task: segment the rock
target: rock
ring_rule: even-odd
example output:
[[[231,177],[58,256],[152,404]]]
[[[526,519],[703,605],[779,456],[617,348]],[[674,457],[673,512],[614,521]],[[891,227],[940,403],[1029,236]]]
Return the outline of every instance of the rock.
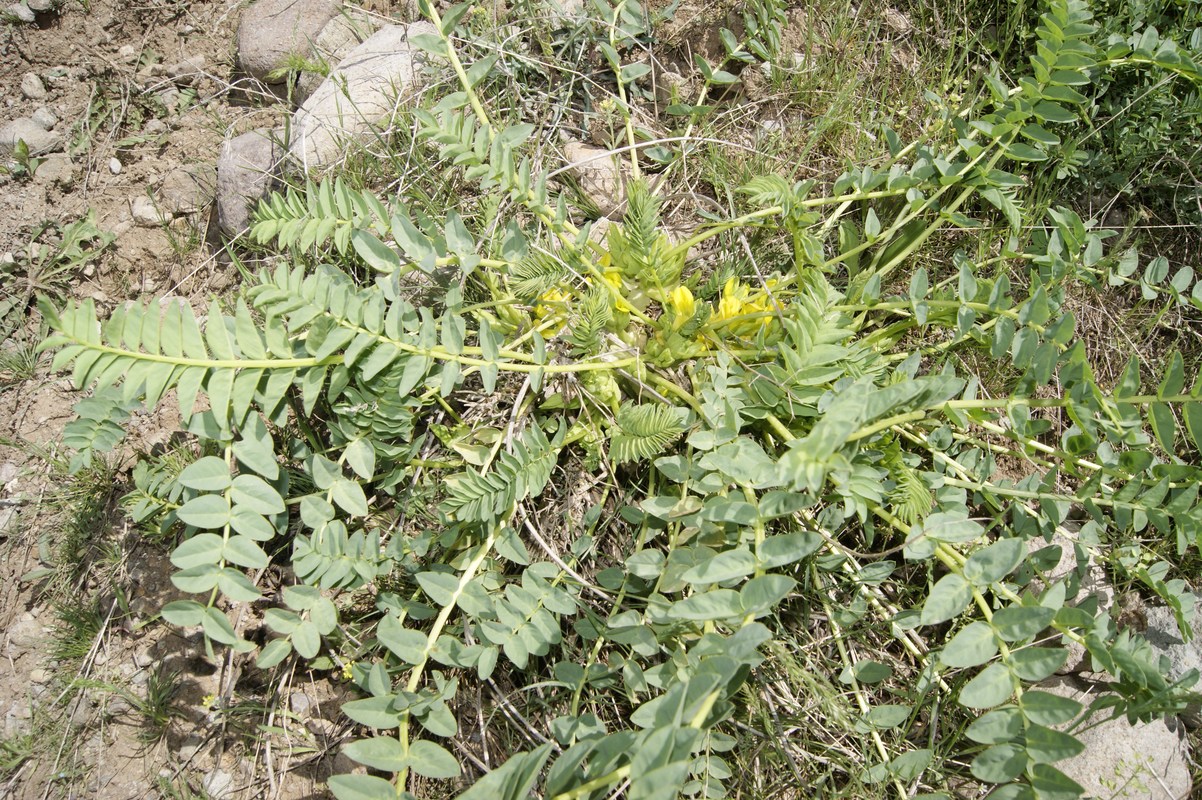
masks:
[[[335,67],[356,47],[372,35],[379,27],[372,17],[349,7],[329,21],[313,43],[313,58],[323,61],[330,69]],[[324,75],[314,71],[302,71],[298,79],[293,96],[293,102],[300,106],[314,92],[324,79]]]
[[[160,227],[170,221],[170,214],[164,213],[157,207],[152,199],[144,195],[140,195],[130,200],[130,211],[135,224],[140,227],[153,228]]]
[[[1067,597],[1071,604],[1089,611],[1093,615],[1110,612],[1115,600],[1115,589],[1104,569],[1098,564],[1082,539],[1090,540],[1092,531],[1067,523],[1052,536],[1050,543],[1038,537],[1027,542],[1030,558],[1027,563],[1038,565],[1038,575],[1029,585],[1030,591],[1039,592],[1046,586],[1059,581],[1066,582]],[[1090,670],[1091,660],[1084,646],[1064,636],[1061,641],[1069,652],[1065,664],[1057,671],[1061,674],[1073,674]]]
[[[205,775],[202,781],[202,786],[206,793],[214,800],[222,800],[233,795],[233,775],[220,769],[216,769]]]
[[[158,189],[157,194],[159,208],[169,214],[188,214],[197,212],[209,205],[214,200],[216,189],[216,170],[208,164],[185,168],[181,167],[173,170],[165,176]]]
[[[143,669],[150,667],[154,663],[155,659],[151,653],[147,651],[137,651],[133,657],[133,662],[138,668]]]
[[[1133,724],[1122,716],[1076,730],[1073,734],[1086,746],[1082,753],[1072,758],[1056,762],[1054,766],[1083,787],[1087,796],[1112,800],[1163,800],[1188,797],[1192,784],[1186,745],[1179,731],[1163,720]],[[1075,700],[1086,706],[1097,700],[1101,687],[1091,684],[1079,687],[1072,677],[1055,677],[1038,685],[1038,689]],[[1103,710],[1093,721],[1103,718],[1111,711]]]
[[[31,10],[37,13],[48,13],[56,10],[61,4],[61,0],[25,0]]]
[[[36,22],[36,16],[32,9],[24,2],[19,2],[8,5],[6,10],[9,15],[23,23],[30,24]]]
[[[176,63],[167,66],[162,69],[164,75],[179,84],[190,85],[196,82],[205,72],[206,60],[204,55],[194,55]]]
[[[115,696],[106,704],[105,711],[108,717],[113,718],[121,717],[134,709],[131,704],[126,698],[119,696]]]
[[[47,91],[40,77],[36,73],[30,72],[26,72],[22,78],[20,88],[23,96],[28,99],[35,100],[43,100],[47,95]]]
[[[47,130],[30,119],[24,117],[20,117],[0,127],[0,153],[7,155],[12,154],[19,140],[23,140],[28,147],[31,155],[40,155],[60,149],[63,145],[63,138],[60,134]]]
[[[119,175],[122,169],[122,165],[119,159],[115,157],[109,159],[108,167],[111,174],[115,175]]]
[[[133,45],[127,44],[119,47],[117,54],[120,60],[127,63],[132,63],[138,59],[138,51]]]
[[[37,668],[30,671],[29,676],[30,682],[34,684],[44,684],[48,682],[49,678],[49,674],[46,669]]]
[[[313,710],[313,701],[305,692],[295,691],[289,695],[289,704],[290,710],[300,718],[303,719],[311,715]]]
[[[430,23],[418,22],[405,26],[387,25],[351,51],[295,113],[293,119],[290,153],[307,171],[331,164],[344,154],[343,140],[369,136],[380,123],[389,120],[398,103],[408,99],[418,79],[418,71],[422,58],[420,51],[410,48],[408,36],[435,31]]]
[[[1148,607],[1143,611],[1146,627],[1143,636],[1156,653],[1161,656],[1162,664],[1168,663],[1163,675],[1171,682],[1176,682],[1193,669],[1202,674],[1202,620],[1199,616],[1202,612],[1202,600],[1198,600],[1190,626],[1192,633],[1190,641],[1185,641],[1171,609],[1163,606]],[[1180,717],[1186,725],[1192,728],[1202,727],[1202,705],[1193,702]]]
[[[11,461],[0,462],[0,488],[4,487],[19,475],[19,469],[17,464]],[[0,262],[7,263],[13,263],[11,260],[0,258]]]
[[[200,750],[204,743],[204,739],[198,735],[194,734],[189,734],[183,741],[179,748],[178,753],[179,760],[185,764],[193,760]]]
[[[78,169],[69,156],[62,154],[55,154],[46,157],[35,173],[34,182],[43,185],[52,185],[65,191],[71,188],[75,183],[78,173]]]
[[[615,213],[621,207],[624,198],[622,186],[613,156],[607,150],[576,142],[567,144],[565,148],[565,160],[568,166],[568,171],[576,180],[581,191],[597,208],[601,215],[607,217]]]
[[[57,116],[49,109],[43,106],[36,109],[30,118],[32,122],[48,131],[52,130],[58,122]]]
[[[264,128],[244,134],[224,142],[217,164],[216,199],[218,223],[223,234],[231,237],[240,234],[248,227],[251,211],[260,199],[266,196],[275,185],[283,150],[273,133]]]
[[[282,83],[283,78],[270,78],[269,74],[286,67],[290,57],[308,58],[312,51],[312,46],[327,23],[339,12],[340,0],[257,0],[243,12],[237,33],[237,63],[242,72],[267,83]]]
[[[161,120],[157,118],[153,118],[146,122],[142,129],[143,133],[149,136],[158,136],[168,132],[168,126]]]

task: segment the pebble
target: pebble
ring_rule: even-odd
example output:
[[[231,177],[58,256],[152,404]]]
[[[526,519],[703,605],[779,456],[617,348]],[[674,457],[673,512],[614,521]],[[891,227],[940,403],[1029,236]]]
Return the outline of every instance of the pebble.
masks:
[[[26,0],[26,3],[33,12],[44,13],[56,10],[57,3],[56,0]]]
[[[170,217],[161,213],[152,200],[143,194],[132,199],[130,203],[131,216],[138,227],[157,228],[169,221]]]
[[[114,175],[119,175],[121,171],[122,167],[120,160],[114,157],[109,160],[109,171]]]
[[[202,781],[202,786],[206,793],[216,800],[222,800],[232,795],[233,777],[230,773],[217,769],[205,775]]]
[[[20,2],[9,5],[6,10],[14,18],[26,24],[34,23],[36,20],[36,16],[26,3]]]
[[[118,49],[118,58],[125,62],[129,63],[135,61],[138,56],[138,50],[132,45],[127,44]]]
[[[154,657],[149,652],[141,651],[134,654],[133,661],[140,668],[146,668],[151,666],[154,662]]]
[[[52,130],[59,121],[56,115],[48,108],[43,106],[38,108],[30,117],[33,122],[48,131]]]
[[[143,131],[146,135],[153,136],[157,136],[166,133],[168,129],[167,125],[161,120],[157,118],[153,118],[146,123],[143,127]]]
[[[47,91],[40,77],[36,73],[30,72],[26,72],[22,78],[20,86],[23,96],[32,100],[39,100],[44,99],[47,95]]]
[[[49,679],[49,674],[45,669],[39,668],[35,668],[29,674],[29,680],[35,684],[45,684]]]
[[[199,736],[192,734],[185,738],[178,750],[178,756],[180,761],[186,764],[194,758],[204,744],[204,740]]]

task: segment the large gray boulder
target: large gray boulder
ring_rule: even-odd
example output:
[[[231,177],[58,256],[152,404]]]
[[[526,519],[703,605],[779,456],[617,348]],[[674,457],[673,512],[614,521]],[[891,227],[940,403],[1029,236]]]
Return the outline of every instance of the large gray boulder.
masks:
[[[1164,606],[1153,606],[1144,611],[1146,626],[1143,636],[1152,648],[1162,659],[1166,667],[1165,678],[1176,683],[1193,670],[1202,675],[1202,600],[1196,604],[1190,627],[1189,641],[1182,633],[1172,610]],[[1202,706],[1194,702],[1182,714],[1183,721],[1191,728],[1202,727]]]
[[[258,202],[275,187],[284,152],[276,134],[266,129],[258,129],[227,140],[223,145],[217,164],[217,185],[216,200],[218,225],[223,234],[232,237],[244,232],[249,226],[251,213]]]
[[[295,56],[307,59],[311,57],[313,44],[327,23],[338,13],[341,6],[340,0],[257,0],[242,14],[237,34],[237,64],[243,72],[262,81],[270,83],[282,83],[285,79],[268,77],[272,72],[286,67],[290,57]]]
[[[378,31],[352,50],[294,113],[290,154],[306,171],[321,168],[335,162],[344,152],[343,143],[348,140],[360,140],[379,132],[380,123],[387,123],[399,105],[407,101],[415,93],[422,59],[421,50],[410,46],[409,37],[421,33],[434,33],[433,25],[425,22],[418,22],[405,26],[389,25]]]
[[[327,23],[313,44],[313,59],[323,62],[333,70],[351,52],[374,33],[379,27],[378,23],[366,13],[348,7]],[[292,99],[295,104],[299,106],[315,91],[324,79],[322,74],[310,71],[300,73]]]
[[[1053,765],[1083,787],[1086,796],[1108,800],[1173,800],[1190,796],[1192,783],[1187,746],[1175,720],[1131,724],[1122,716],[1072,732],[1086,747],[1079,755],[1057,762]],[[1040,690],[1071,699],[1087,706],[1105,692],[1102,686],[1085,682],[1079,683],[1072,678],[1057,676],[1036,686]],[[1095,720],[1112,712],[1101,711]]]

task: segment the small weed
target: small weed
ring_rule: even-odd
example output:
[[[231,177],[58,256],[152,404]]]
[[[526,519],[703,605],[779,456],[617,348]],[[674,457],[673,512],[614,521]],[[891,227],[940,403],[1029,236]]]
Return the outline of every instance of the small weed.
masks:
[[[33,178],[37,170],[46,159],[31,156],[27,143],[22,138],[16,142],[13,153],[13,162],[8,165],[0,165],[0,174],[6,174],[16,179],[25,180]]]
[[[139,737],[145,744],[153,744],[165,736],[172,720],[182,716],[182,712],[175,702],[180,690],[179,672],[160,667],[149,675],[145,686],[146,694],[145,699],[131,696],[131,701],[142,717],[144,727],[139,733]]]

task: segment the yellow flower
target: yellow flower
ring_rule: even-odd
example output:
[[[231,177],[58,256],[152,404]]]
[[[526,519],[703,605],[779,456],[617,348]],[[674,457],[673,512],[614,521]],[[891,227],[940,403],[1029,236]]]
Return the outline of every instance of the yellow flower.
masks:
[[[769,326],[773,313],[779,312],[780,308],[769,293],[776,283],[773,279],[766,283],[765,289],[753,292],[750,286],[743,285],[736,277],[731,277],[725,284],[716,312],[710,320],[717,323],[730,322],[724,327],[736,335],[753,336],[761,329]]]
[[[202,698],[201,707],[207,710],[212,708],[216,702],[216,694],[208,694]]]
[[[686,322],[693,317],[696,311],[696,302],[690,290],[685,286],[680,286],[669,293],[668,304],[674,314],[672,325],[674,329],[679,329]]]
[[[545,333],[552,336],[558,333],[565,325],[567,316],[567,302],[573,295],[554,287],[540,295],[535,306],[534,313],[537,320],[548,322],[544,327]]]
[[[345,680],[350,680],[353,676],[353,665],[350,661],[343,664],[341,672],[342,678]]]

